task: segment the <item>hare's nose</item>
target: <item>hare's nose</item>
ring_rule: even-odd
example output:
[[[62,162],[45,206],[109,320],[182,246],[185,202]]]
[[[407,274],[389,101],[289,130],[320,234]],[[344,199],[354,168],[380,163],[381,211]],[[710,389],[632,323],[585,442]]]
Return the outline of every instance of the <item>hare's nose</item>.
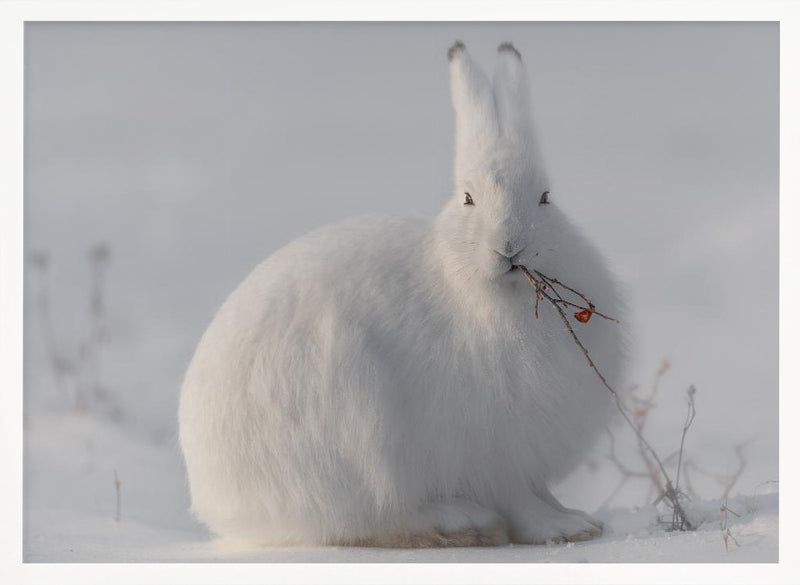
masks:
[[[519,254],[524,247],[516,246],[510,241],[506,240],[504,243],[501,250],[495,250],[495,252],[506,258],[510,259]]]

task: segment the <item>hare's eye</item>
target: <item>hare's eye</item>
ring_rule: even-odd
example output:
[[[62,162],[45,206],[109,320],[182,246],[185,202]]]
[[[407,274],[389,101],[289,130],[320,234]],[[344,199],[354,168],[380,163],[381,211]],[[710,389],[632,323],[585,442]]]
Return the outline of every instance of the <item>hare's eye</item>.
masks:
[[[549,191],[546,191],[542,193],[542,194],[539,201],[539,205],[545,204],[549,204]]]
[[[465,198],[464,205],[474,206],[474,204],[473,200],[471,196],[468,192],[465,192]]]

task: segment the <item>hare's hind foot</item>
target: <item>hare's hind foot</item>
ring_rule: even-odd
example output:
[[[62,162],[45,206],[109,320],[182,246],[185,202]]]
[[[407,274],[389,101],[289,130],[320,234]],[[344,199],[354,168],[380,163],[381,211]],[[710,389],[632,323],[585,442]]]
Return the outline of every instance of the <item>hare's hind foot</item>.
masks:
[[[354,546],[384,548],[437,548],[460,547],[488,547],[506,545],[509,541],[505,524],[498,524],[493,526],[480,528],[470,527],[447,533],[435,529],[427,532],[403,532],[387,533],[356,540],[343,544],[347,546]]]
[[[455,547],[486,547],[503,545],[509,542],[507,527],[505,521],[495,512],[468,501],[458,499],[446,502],[427,505],[416,515],[401,522],[402,528],[394,528],[372,536],[341,543],[341,545],[388,548],[432,548]]]
[[[509,535],[512,542],[516,544],[535,544],[580,542],[590,540],[601,536],[603,532],[603,524],[599,521],[584,513],[577,510],[568,509],[560,505],[547,493],[549,497],[532,499],[509,515]]]

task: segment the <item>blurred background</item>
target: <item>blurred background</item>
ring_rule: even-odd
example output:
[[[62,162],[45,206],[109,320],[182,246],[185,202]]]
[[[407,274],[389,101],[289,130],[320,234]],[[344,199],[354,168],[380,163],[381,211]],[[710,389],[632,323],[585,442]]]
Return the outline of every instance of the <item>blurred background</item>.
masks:
[[[69,412],[116,426],[138,443],[176,449],[176,409],[182,376],[198,340],[223,300],[254,266],[288,241],[319,225],[364,212],[436,215],[452,185],[453,131],[446,50],[454,39],[463,39],[475,60],[491,70],[498,42],[512,40],[523,55],[531,80],[535,119],[553,183],[552,197],[604,252],[626,288],[632,310],[627,324],[632,333],[629,384],[637,386],[646,434],[665,459],[678,448],[687,411],[687,388],[695,384],[697,416],[686,438],[685,473],[698,496],[717,499],[735,479],[734,494],[778,479],[778,230],[779,30],[772,23],[28,23],[25,28],[25,400],[26,434],[38,415]],[[644,470],[631,429],[617,427],[613,461],[610,437],[603,437],[587,461],[559,490],[567,503],[586,508],[644,505],[651,494],[648,478],[623,474],[622,469]],[[26,509],[35,509],[42,475],[26,475]],[[177,456],[174,477],[183,477]]]

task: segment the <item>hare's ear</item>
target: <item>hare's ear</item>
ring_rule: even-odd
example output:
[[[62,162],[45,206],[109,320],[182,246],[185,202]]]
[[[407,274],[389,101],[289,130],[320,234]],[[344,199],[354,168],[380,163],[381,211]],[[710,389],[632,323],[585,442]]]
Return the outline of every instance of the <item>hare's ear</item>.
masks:
[[[481,149],[494,142],[499,135],[499,125],[495,109],[492,87],[488,78],[471,59],[463,43],[457,41],[449,48],[448,55],[450,62],[452,99],[456,117],[456,173],[459,174],[459,167],[463,164],[468,164],[470,153]]]
[[[494,79],[494,92],[500,127],[501,135],[517,140],[526,141],[532,138],[533,131],[531,121],[529,87],[526,73],[521,56],[517,49],[510,42],[505,42],[498,46],[498,61]]]

